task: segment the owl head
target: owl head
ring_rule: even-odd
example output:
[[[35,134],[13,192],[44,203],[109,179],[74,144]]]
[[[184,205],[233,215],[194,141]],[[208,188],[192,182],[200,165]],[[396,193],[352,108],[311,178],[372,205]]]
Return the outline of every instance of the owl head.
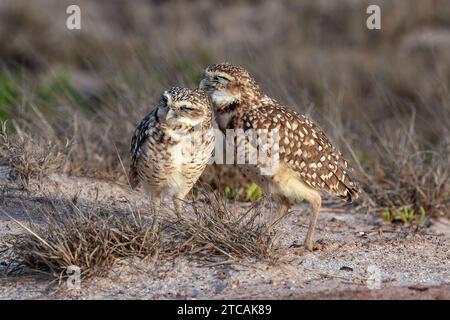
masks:
[[[157,115],[160,120],[170,126],[174,126],[193,127],[206,122],[209,123],[212,114],[210,101],[206,92],[200,89],[192,89],[177,87],[172,87],[163,93],[157,105]]]
[[[241,67],[233,65],[229,63],[220,63],[208,66],[205,70],[203,78],[200,83],[199,87],[207,91],[211,98],[215,108],[225,108],[235,103],[239,103],[247,99],[256,97],[261,94],[260,88],[254,78],[250,75],[248,71]]]

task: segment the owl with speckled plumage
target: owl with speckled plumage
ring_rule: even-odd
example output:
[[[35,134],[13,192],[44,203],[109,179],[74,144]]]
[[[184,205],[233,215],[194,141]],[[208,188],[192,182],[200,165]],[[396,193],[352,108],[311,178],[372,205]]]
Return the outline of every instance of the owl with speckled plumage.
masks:
[[[214,145],[214,133],[212,129],[213,120],[211,103],[206,93],[200,89],[192,89],[173,87],[163,93],[155,109],[144,118],[136,129],[131,142],[131,164],[129,174],[130,186],[135,189],[140,183],[150,195],[153,202],[159,207],[161,196],[167,195],[173,198],[176,212],[180,213],[182,202],[204,170],[213,153]]]
[[[329,141],[322,129],[305,116],[281,105],[275,100],[265,94],[256,81],[244,68],[227,63],[221,63],[207,67],[199,87],[207,91],[212,101],[216,120],[219,127],[224,133],[229,129],[246,131],[253,130],[265,130],[269,132],[278,132],[278,145],[277,154],[280,162],[271,174],[262,174],[260,164],[235,164],[245,176],[262,187],[265,192],[273,196],[279,204],[277,215],[272,227],[287,214],[291,205],[300,199],[304,199],[312,205],[312,211],[309,228],[304,243],[305,249],[312,250],[316,247],[312,240],[317,221],[318,214],[321,207],[321,192],[326,192],[339,197],[349,202],[357,198],[360,191],[350,174],[352,169],[342,155]],[[236,146],[239,148],[239,139]]]

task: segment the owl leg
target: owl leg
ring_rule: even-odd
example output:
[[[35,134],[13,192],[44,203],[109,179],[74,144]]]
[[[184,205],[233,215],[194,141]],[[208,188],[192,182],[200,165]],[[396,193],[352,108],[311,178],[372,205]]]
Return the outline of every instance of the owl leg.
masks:
[[[152,196],[151,200],[153,205],[153,208],[156,214],[157,213],[160,211],[161,205],[161,199],[159,194],[157,195]]]
[[[173,202],[176,214],[179,217],[183,210],[183,201],[188,193],[190,189],[191,188],[185,188],[187,189],[180,192],[173,198]]]
[[[153,194],[151,198],[152,203],[153,215],[154,219],[153,226],[154,227],[158,228],[159,226],[160,219],[159,218],[161,207],[161,198],[160,194]]]
[[[279,201],[279,204],[276,216],[268,228],[268,231],[271,232],[276,225],[285,217],[289,210],[290,206],[290,204],[288,200],[286,199],[282,199],[280,203]]]
[[[175,210],[177,216],[179,217],[182,211],[182,200],[181,200],[178,198],[174,198],[173,201],[174,206]]]
[[[305,239],[304,246],[307,250],[312,251],[319,248],[319,247],[314,245],[313,240],[314,233],[316,226],[319,213],[321,206],[321,196],[317,193],[311,193],[306,200],[311,204],[312,210],[310,222],[307,234]]]

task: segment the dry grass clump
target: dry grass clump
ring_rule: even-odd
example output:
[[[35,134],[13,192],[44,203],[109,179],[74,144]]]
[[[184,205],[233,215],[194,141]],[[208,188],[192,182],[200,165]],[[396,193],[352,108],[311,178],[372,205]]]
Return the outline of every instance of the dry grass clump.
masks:
[[[167,215],[153,213],[150,217],[141,217],[138,210],[131,207],[125,211],[99,205],[92,207],[77,205],[70,201],[46,199],[49,206],[45,209],[40,209],[36,219],[32,219],[30,214],[29,223],[20,222],[4,212],[24,230],[24,234],[12,235],[7,241],[17,265],[25,265],[32,270],[42,272],[58,279],[65,277],[70,265],[79,267],[83,278],[104,274],[119,260],[134,257],[143,258],[157,255],[160,261],[188,255],[194,257],[199,263],[211,265],[234,262],[244,262],[254,259],[269,261],[276,261],[275,235],[267,233],[267,226],[261,219],[261,206],[254,206],[245,211],[242,215],[232,212],[221,197],[202,191],[203,204],[188,204],[186,213],[176,219],[174,213]]]
[[[13,236],[9,241],[13,254],[18,262],[27,266],[33,270],[43,272],[60,279],[65,276],[69,266],[76,266],[80,268],[82,278],[106,272],[120,259],[131,257],[143,257],[155,254],[160,250],[161,242],[160,231],[153,222],[153,220],[144,220],[136,212],[114,212],[103,207],[93,208],[83,208],[70,203],[56,202],[50,201],[51,205],[47,210],[42,210],[39,219],[44,221],[30,220],[29,224],[25,224],[14,219],[24,230],[24,234]]]
[[[64,154],[50,141],[39,143],[29,135],[23,134],[9,135],[6,130],[6,123],[1,123],[0,140],[0,158],[1,164],[9,167],[9,178],[19,182],[25,188],[27,188],[31,179],[37,179],[40,183],[43,178],[61,168],[65,160]]]
[[[449,120],[448,116],[444,116],[439,120],[440,114],[434,114],[434,119],[430,120],[437,127],[433,129],[443,137],[434,147],[420,135],[420,130],[413,115],[408,125],[399,122],[395,127],[386,127],[378,129],[372,128],[374,140],[368,147],[371,151],[369,159],[362,157],[360,163],[360,175],[367,195],[365,203],[372,210],[378,212],[393,212],[406,209],[416,212],[424,212],[429,217],[449,215],[450,193],[450,140],[450,128],[445,122]]]
[[[450,160],[449,156],[450,152],[448,148],[441,151],[435,150],[414,151],[414,147],[400,144],[395,146],[391,145],[386,145],[380,146],[379,152],[382,152],[373,170],[378,174],[370,177],[367,184],[367,190],[372,202],[368,205],[377,211],[383,210],[394,211],[405,208],[419,212],[422,207],[429,216],[436,216],[448,214],[448,207],[450,203]]]
[[[179,243],[176,250],[190,254],[195,254],[208,264],[224,263],[223,258],[228,263],[252,259],[272,261],[276,260],[276,234],[270,234],[267,229],[268,225],[263,216],[262,211],[264,206],[261,201],[248,208],[242,213],[238,213],[230,208],[230,204],[217,192],[206,192],[202,190],[202,202],[201,206],[195,203],[189,204],[188,208],[193,214],[181,215],[177,221],[172,226],[172,230]]]

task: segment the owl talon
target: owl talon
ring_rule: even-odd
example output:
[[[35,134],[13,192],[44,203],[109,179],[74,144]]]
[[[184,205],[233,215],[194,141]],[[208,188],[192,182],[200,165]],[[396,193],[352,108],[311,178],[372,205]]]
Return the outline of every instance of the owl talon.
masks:
[[[312,252],[313,251],[317,251],[322,249],[322,245],[320,243],[316,242],[312,242],[310,243],[305,243],[304,246],[307,250]]]
[[[311,252],[322,250],[322,245],[316,242],[308,244],[310,245],[306,244],[306,243],[300,246],[296,245],[292,245],[290,251],[295,254],[301,256]]]

